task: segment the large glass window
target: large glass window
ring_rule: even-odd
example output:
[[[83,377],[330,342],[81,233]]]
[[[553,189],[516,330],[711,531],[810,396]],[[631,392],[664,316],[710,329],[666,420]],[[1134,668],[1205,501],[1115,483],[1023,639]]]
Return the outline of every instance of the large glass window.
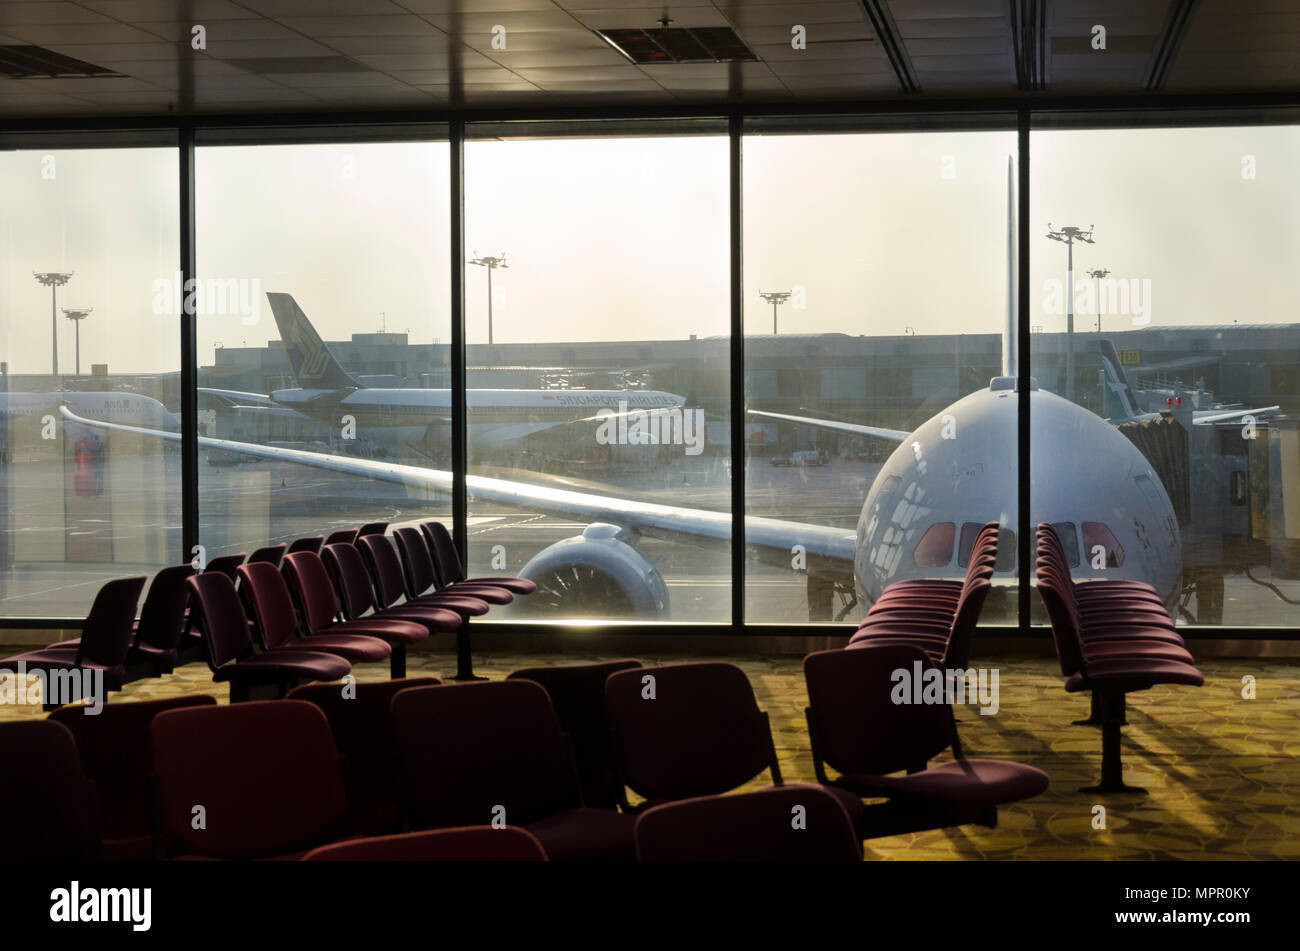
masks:
[[[1294,624],[1300,593],[1300,445],[1295,415],[1300,409],[1300,326],[1297,322],[1300,190],[1294,171],[1300,158],[1300,127],[1271,126],[1087,130],[1050,127],[1033,132],[1032,218],[1033,370],[1042,391],[1034,407],[1034,519],[1078,524],[1081,555],[1075,578],[1134,577],[1156,584],[1182,621],[1238,626]]]
[[[136,147],[84,147],[89,140],[7,138],[0,160],[0,432],[0,614],[12,617],[83,616],[101,584],[117,576],[151,572],[181,558],[179,446],[162,438],[107,428],[103,423],[179,433],[179,310],[157,293],[158,282],[170,279],[178,264],[178,162],[173,135]],[[107,145],[114,137],[102,136],[94,144]]]
[[[200,540],[209,558],[376,521],[414,525],[426,518],[450,519],[449,236],[448,145],[443,141],[203,146],[197,152],[198,375]]]
[[[509,139],[518,129],[466,143],[466,206],[470,559],[472,572],[526,572],[539,582],[540,592],[515,603],[515,616],[538,618],[626,618],[727,622],[731,615],[728,234],[728,140],[715,122],[688,135],[653,137],[634,123],[605,126],[596,138],[589,134]],[[471,127],[471,137],[497,134]]]
[[[806,134],[779,134],[759,123],[744,141],[744,269],[747,507],[746,620],[763,623],[856,619],[889,583],[908,577],[961,578],[966,560],[957,558],[956,526],[999,521],[1008,541],[1016,531],[1016,392],[990,385],[1001,373],[1005,330],[1008,326],[1008,162],[1017,147],[1010,131]],[[984,619],[1015,619],[1013,542],[1006,543]]]

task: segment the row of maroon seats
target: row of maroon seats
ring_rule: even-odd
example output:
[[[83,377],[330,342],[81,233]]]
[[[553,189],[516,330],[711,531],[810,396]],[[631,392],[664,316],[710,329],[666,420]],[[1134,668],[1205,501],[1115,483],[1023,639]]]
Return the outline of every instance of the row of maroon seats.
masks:
[[[349,837],[502,823],[527,829],[551,858],[716,857],[831,857],[846,822],[859,858],[861,838],[966,822],[995,823],[996,805],[1039,792],[1047,777],[1027,767],[961,758],[926,769],[927,761],[955,742],[950,720],[938,707],[890,705],[890,672],[925,658],[917,647],[892,645],[810,655],[805,664],[816,768],[821,785],[783,783],[768,722],[742,670],[730,664],[704,663],[642,668],[637,661],[515,671],[506,681],[441,687],[434,678],[299,686],[286,699],[216,707],[208,697],[107,705],[97,718],[68,707],[42,722],[76,734],[72,745],[46,735],[45,742],[80,751],[82,772],[97,783],[104,818],[101,854],[111,858],[159,855],[217,858],[297,857],[313,848]],[[55,822],[79,793],[54,790],[76,780],[72,767],[51,767],[35,783],[7,784],[0,811],[60,826],[53,854],[84,854],[91,846],[88,821]],[[732,792],[768,772],[770,794],[741,802]],[[9,755],[9,741],[34,725],[0,724],[0,757]],[[233,591],[228,578],[218,575],[211,584]],[[203,805],[203,821],[195,823],[194,804]],[[826,764],[841,774],[826,782]],[[22,837],[0,847],[22,849]],[[402,839],[393,848],[419,851]],[[867,807],[861,797],[886,800]],[[792,805],[804,807],[792,823]],[[660,810],[687,801],[680,811]]]
[[[292,684],[295,672],[315,679],[322,671],[338,669],[338,664],[298,666],[285,650],[333,653],[352,662],[391,658],[391,677],[405,676],[405,648],[434,632],[460,630],[468,619],[536,588],[524,578],[467,579],[449,535],[440,523],[427,523],[419,529],[398,529],[396,538],[402,561],[384,535],[388,523],[379,522],[257,549],[246,561],[243,553],[219,556],[206,564],[200,582],[190,564],[164,568],[155,575],[136,620],[144,575],[107,582],[98,593],[79,638],[3,659],[0,669],[16,669],[20,661],[28,671],[102,670],[106,689],[116,690],[139,676],[159,676],[200,657],[207,659],[218,681],[232,680],[237,700],[246,697],[245,687]],[[214,579],[224,576],[241,592],[252,636],[240,633],[228,590]],[[216,632],[200,632],[201,610],[190,610],[195,584],[205,589]],[[458,635],[459,679],[473,679],[467,634]],[[286,610],[287,599],[274,576],[282,566],[297,613]],[[263,653],[276,653],[276,662],[255,660],[254,639]],[[357,637],[385,640],[387,648]]]
[[[541,838],[520,826],[487,824],[365,837],[347,836],[336,773],[329,768],[329,737],[309,704],[287,701],[217,708],[212,697],[200,696],[118,705],[108,720],[70,716],[66,708],[47,720],[0,725],[0,748],[7,754],[41,759],[43,770],[17,795],[0,790],[0,800],[25,818],[0,844],[0,860],[148,859],[159,841],[184,846],[186,829],[206,847],[218,837],[194,826],[219,828],[229,838],[224,857],[192,852],[188,858],[253,857],[301,858],[310,861],[543,861],[549,858]],[[633,851],[640,860],[859,860],[862,852],[852,822],[836,797],[808,784],[792,784],[734,796],[694,798],[650,808],[632,821]],[[176,754],[185,744],[175,731],[195,728],[193,718],[165,719],[160,712],[200,708],[233,711],[246,729],[260,727],[300,745],[273,744],[262,752],[287,759],[283,769],[270,776],[245,759],[224,764],[239,774],[205,777],[220,784],[200,791],[172,770],[194,761]],[[204,799],[200,816],[191,806],[178,838],[162,839],[150,802],[164,803],[185,790]],[[341,836],[341,840],[270,856],[264,850]],[[150,734],[156,737],[164,772],[155,778]],[[232,727],[235,719],[226,714],[209,726]],[[199,741],[211,750],[209,731],[199,728]],[[258,817],[258,805],[271,811],[273,821]],[[249,731],[236,729],[235,740],[250,740]],[[294,793],[302,797],[299,809],[286,800]]]
[[[892,698],[895,670],[936,669],[958,677],[968,669],[974,637],[999,556],[999,523],[989,521],[978,533],[969,552],[965,579],[910,579],[890,585],[873,605],[844,651],[827,651],[805,657],[805,675],[810,701],[807,716],[818,779],[826,783],[825,763],[842,773],[832,782],[864,796],[889,796],[889,801],[875,810],[873,833],[882,834],[972,822],[991,827],[997,824],[997,806],[1036,796],[1048,786],[1048,775],[1036,768],[1010,761],[965,757],[950,704],[898,705]],[[926,762],[947,749],[954,758],[930,767]],[[887,722],[889,738],[877,736]]]
[[[1101,781],[1081,791],[1145,793],[1142,788],[1125,785],[1122,773],[1121,728],[1126,721],[1126,694],[1164,684],[1201,686],[1204,680],[1156,589],[1141,581],[1118,579],[1073,583],[1060,537],[1052,526],[1041,522],[1036,529],[1036,580],[1050,623],[1067,692],[1091,691],[1091,717],[1076,723],[1098,725],[1102,728],[1103,752]]]
[[[974,637],[983,605],[990,590],[998,554],[998,523],[992,522],[982,527],[972,547],[965,579],[961,582],[937,579],[911,579],[890,585],[873,605],[848,644],[849,648],[906,644],[917,646],[943,670],[967,669]]]
[[[190,564],[162,568],[150,583],[142,605],[138,604],[146,577],[138,576],[109,581],[101,587],[83,624],[82,636],[0,660],[0,669],[15,670],[21,661],[27,671],[103,671],[106,690],[119,690],[126,683],[145,675],[159,676],[195,657],[200,638],[189,622],[189,593],[185,582],[196,572]],[[243,554],[212,559],[205,570],[235,576],[236,567],[244,561]],[[255,552],[251,561],[266,560],[278,564],[286,546],[280,545]]]

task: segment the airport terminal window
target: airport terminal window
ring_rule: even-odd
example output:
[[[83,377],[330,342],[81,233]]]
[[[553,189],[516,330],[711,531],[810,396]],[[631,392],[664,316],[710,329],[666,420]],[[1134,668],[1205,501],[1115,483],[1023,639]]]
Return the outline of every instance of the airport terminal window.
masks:
[[[0,340],[0,614],[9,617],[64,617],[84,615],[101,585],[112,578],[151,572],[181,559],[179,447],[163,438],[101,428],[103,422],[178,434],[180,334],[179,310],[159,286],[172,279],[179,262],[177,160],[173,134],[136,146],[106,147],[109,140],[6,137],[0,157],[0,201],[7,227],[0,229]]]
[[[471,125],[465,149],[466,281],[470,572],[528,574],[542,590],[512,605],[513,617],[725,622],[731,620],[728,232],[728,140],[716,123],[704,135],[641,135],[634,124],[610,124],[610,134],[557,132],[552,138],[513,138],[527,130],[508,130],[498,139]]]
[[[197,150],[198,359],[200,540],[208,558],[376,521],[414,525],[427,517],[449,521],[450,395],[448,146],[445,141],[351,142],[274,145],[204,145]],[[392,462],[410,466],[401,477],[387,474]]]
[[[1008,328],[1008,161],[1017,148],[1012,131],[782,134],[760,124],[744,138],[744,280],[746,400],[747,623],[794,623],[857,619],[888,584],[906,577],[962,577],[966,564],[953,565],[955,525],[999,520],[1012,540],[1016,521],[1016,397],[1014,391],[991,391],[990,380],[1002,373],[1003,331]],[[1004,623],[1016,616],[1014,555],[1000,561],[983,620]]]
[[[1032,134],[1031,277],[1032,371],[1040,386],[1033,405],[1034,522],[1066,517],[1083,525],[1083,556],[1075,577],[1130,577],[1154,584],[1185,623],[1291,626],[1298,617],[1293,602],[1300,594],[1300,528],[1286,518],[1300,492],[1292,433],[1300,406],[1300,326],[1294,313],[1300,285],[1294,263],[1300,253],[1300,182],[1293,173],[1300,150],[1300,127],[1281,125],[1243,127],[1070,129],[1046,115]],[[1105,549],[1105,567],[1093,567],[1096,546]]]

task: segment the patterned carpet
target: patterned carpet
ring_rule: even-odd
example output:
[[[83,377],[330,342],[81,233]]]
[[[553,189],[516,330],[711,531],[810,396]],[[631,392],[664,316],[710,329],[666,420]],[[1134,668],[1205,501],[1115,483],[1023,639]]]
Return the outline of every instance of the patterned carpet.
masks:
[[[999,659],[1000,708],[996,716],[980,716],[976,706],[957,711],[966,755],[1010,759],[1040,767],[1052,777],[1049,789],[1037,798],[1002,809],[996,830],[970,826],[871,840],[865,844],[868,859],[1235,859],[1300,857],[1300,666],[1295,660],[1210,660],[1200,663],[1206,679],[1204,688],[1160,687],[1130,696],[1124,739],[1125,781],[1151,790],[1147,797],[1086,795],[1075,790],[1100,778],[1100,731],[1069,724],[1087,714],[1087,696],[1065,694],[1053,659]],[[782,770],[787,780],[814,780],[803,713],[806,700],[799,658],[738,659],[771,719]],[[130,683],[111,703],[193,693],[211,693],[226,703],[227,687],[212,684],[207,666],[192,663],[169,676]],[[610,657],[486,652],[475,656],[477,671],[495,680],[520,667],[552,663],[582,663]],[[416,651],[410,655],[409,673],[452,674],[455,660],[449,653]],[[42,716],[39,706],[0,705],[0,720]],[[386,679],[387,664],[355,667],[360,680]],[[639,658],[647,664],[722,658],[658,655]],[[1255,677],[1257,699],[1242,699],[1242,677]],[[1095,829],[1094,805],[1105,806],[1105,829]]]

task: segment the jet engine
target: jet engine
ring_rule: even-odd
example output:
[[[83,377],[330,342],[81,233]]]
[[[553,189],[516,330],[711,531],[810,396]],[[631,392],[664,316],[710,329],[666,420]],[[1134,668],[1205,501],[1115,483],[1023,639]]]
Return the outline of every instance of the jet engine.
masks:
[[[526,598],[517,599],[512,606],[519,614],[534,617],[662,618],[669,614],[669,598],[666,586],[656,566],[627,541],[634,534],[619,526],[606,523],[595,523],[588,526],[581,535],[565,539],[542,550],[524,566],[520,575],[538,584],[538,591]]]

